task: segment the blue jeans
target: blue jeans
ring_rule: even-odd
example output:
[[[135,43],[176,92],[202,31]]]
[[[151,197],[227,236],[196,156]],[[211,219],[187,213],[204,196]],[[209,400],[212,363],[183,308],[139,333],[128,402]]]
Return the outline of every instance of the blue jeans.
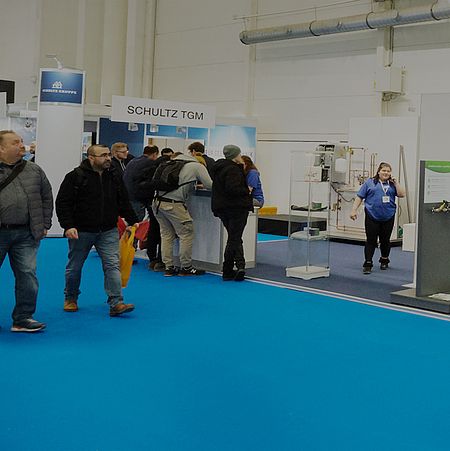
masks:
[[[79,239],[68,239],[69,248],[68,261],[65,273],[65,300],[77,300],[80,293],[80,286],[82,269],[85,261],[88,256],[91,249],[94,245],[101,259],[104,276],[104,286],[110,306],[114,306],[123,301],[121,283],[121,278],[119,266],[119,237],[117,227],[110,230],[102,232],[78,232]]]
[[[27,318],[31,318],[36,309],[36,303],[38,291],[38,281],[36,275],[36,258],[39,245],[39,242],[35,240],[28,228],[12,229],[8,229],[0,228],[0,267],[8,253],[10,264],[15,277],[15,297],[16,303],[12,315],[13,321],[17,322]]]

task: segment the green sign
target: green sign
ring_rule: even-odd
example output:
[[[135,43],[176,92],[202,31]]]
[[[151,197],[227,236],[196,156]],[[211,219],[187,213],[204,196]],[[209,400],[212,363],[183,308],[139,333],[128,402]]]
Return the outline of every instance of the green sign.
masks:
[[[434,172],[443,173],[450,173],[450,162],[448,161],[426,161],[425,164],[425,168],[430,170]]]

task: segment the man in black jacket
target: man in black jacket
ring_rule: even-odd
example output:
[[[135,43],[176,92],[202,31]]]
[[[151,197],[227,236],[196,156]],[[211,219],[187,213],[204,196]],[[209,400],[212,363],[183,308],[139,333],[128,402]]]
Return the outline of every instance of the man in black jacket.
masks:
[[[104,276],[104,284],[110,307],[110,316],[117,316],[133,310],[135,305],[123,303],[119,262],[119,239],[117,225],[118,216],[124,217],[129,224],[137,225],[138,220],[130,204],[126,190],[120,177],[111,170],[111,155],[108,147],[100,145],[93,145],[87,150],[88,158],[82,162],[80,166],[66,175],[59,190],[56,201],[56,210],[59,221],[69,242],[69,259],[66,268],[66,277],[64,310],[68,312],[76,312],[78,308],[77,300],[80,293],[81,272],[85,261],[92,247],[95,247],[102,261]]]
[[[144,147],[143,155],[132,160],[127,166],[123,175],[123,180],[129,195],[130,201],[139,221],[143,221],[146,209],[149,217],[149,229],[147,237],[147,255],[149,259],[149,269],[156,271],[164,271],[166,266],[162,263],[161,252],[161,237],[159,224],[154,215],[152,208],[152,203],[154,196],[154,191],[151,182],[154,173],[161,162],[170,160],[168,156],[162,156],[158,158],[159,150],[157,146],[153,145]],[[145,183],[145,187],[139,186],[143,180]]]
[[[129,149],[127,144],[122,142],[115,142],[111,147],[111,151],[112,155],[111,164],[112,168],[119,174],[123,176],[125,169],[129,162],[130,162],[134,159],[133,155],[129,153]]]
[[[213,182],[212,189],[212,210],[215,216],[219,217],[227,230],[228,238],[224,254],[223,271],[223,280],[228,281],[232,280],[241,281],[245,279],[245,261],[243,248],[242,235],[246,225],[249,211],[253,211],[252,199],[246,181],[240,147],[233,145],[226,145],[223,150],[225,158],[217,160],[211,169]]]

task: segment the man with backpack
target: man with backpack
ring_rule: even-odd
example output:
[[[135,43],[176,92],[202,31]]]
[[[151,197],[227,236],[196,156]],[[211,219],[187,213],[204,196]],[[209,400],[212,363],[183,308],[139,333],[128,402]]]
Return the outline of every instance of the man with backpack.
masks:
[[[147,238],[147,255],[149,259],[149,269],[156,271],[164,271],[166,266],[162,263],[161,252],[161,237],[159,224],[154,215],[152,209],[152,204],[155,190],[153,186],[152,179],[156,169],[161,162],[170,160],[169,156],[162,156],[158,158],[159,150],[157,146],[153,145],[144,147],[142,156],[133,159],[127,166],[123,176],[123,180],[129,195],[130,202],[140,222],[144,219],[146,209],[149,216],[149,228]]]
[[[65,289],[64,312],[78,312],[78,300],[82,269],[92,247],[95,247],[101,259],[104,275],[104,285],[110,307],[109,312],[111,318],[134,310],[134,305],[123,302],[119,264],[119,235],[117,227],[118,216],[124,217],[127,222],[136,226],[138,221],[129,201],[128,196],[121,177],[111,169],[111,155],[108,147],[101,145],[93,145],[88,148],[88,158],[81,163],[79,167],[68,173],[61,184],[56,201],[56,211],[59,222],[64,229],[64,235],[68,238],[69,250],[68,261],[65,273]]]
[[[156,195],[153,204],[153,210],[160,226],[162,243],[162,258],[165,265],[165,276],[181,275],[179,276],[203,275],[205,271],[192,267],[192,251],[194,232],[192,218],[186,206],[187,199],[193,191],[198,180],[204,188],[210,190],[212,186],[212,181],[205,166],[199,163],[193,156],[181,154],[169,161],[161,164],[156,171],[153,180],[156,191]],[[173,248],[174,242],[177,237],[179,238],[179,254],[181,269],[176,268],[174,263]]]

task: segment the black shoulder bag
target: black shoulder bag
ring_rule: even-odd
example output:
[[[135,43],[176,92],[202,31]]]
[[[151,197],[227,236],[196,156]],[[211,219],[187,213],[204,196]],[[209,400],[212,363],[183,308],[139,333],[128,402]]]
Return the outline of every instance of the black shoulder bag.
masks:
[[[15,166],[11,173],[10,174],[4,181],[0,183],[0,191],[2,190],[14,180],[20,173],[24,168],[26,164],[26,160],[23,160],[22,162]]]

